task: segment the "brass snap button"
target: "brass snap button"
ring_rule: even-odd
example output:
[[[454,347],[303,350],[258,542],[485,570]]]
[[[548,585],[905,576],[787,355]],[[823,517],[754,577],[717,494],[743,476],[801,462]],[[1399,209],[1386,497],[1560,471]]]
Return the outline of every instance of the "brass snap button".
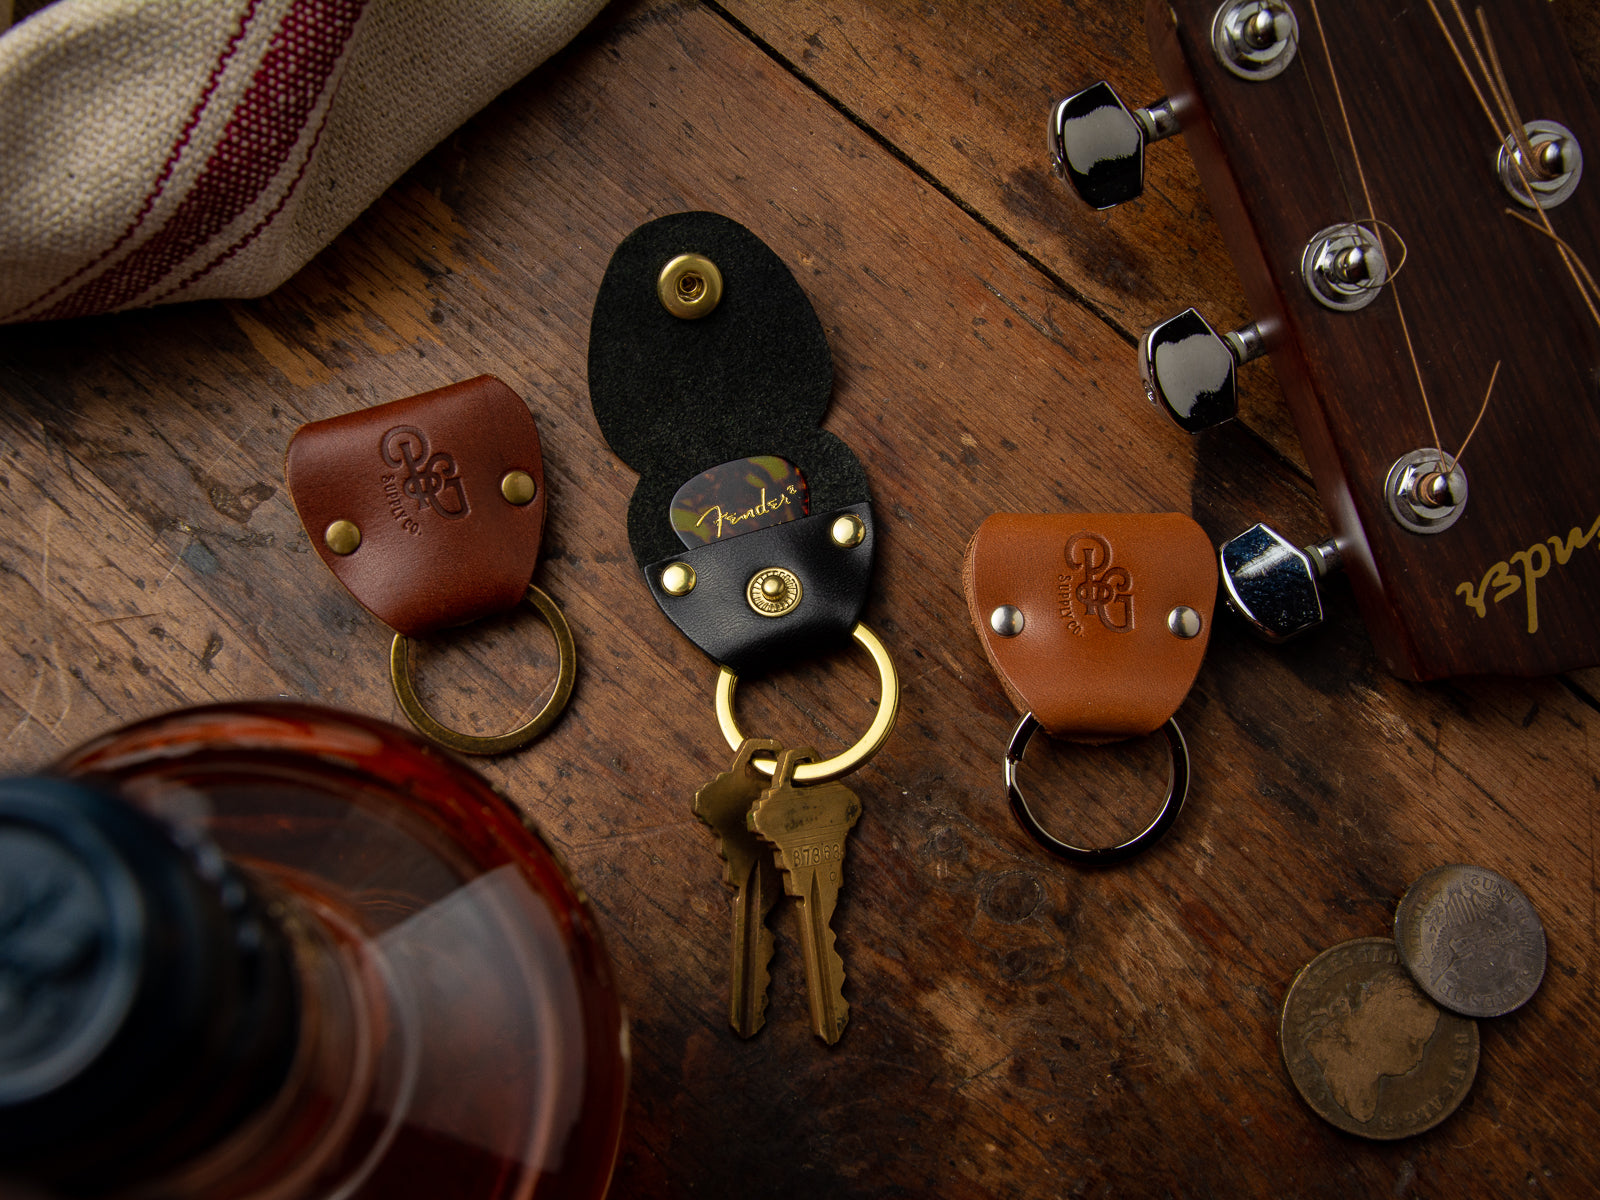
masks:
[[[696,319],[706,316],[716,308],[722,295],[723,283],[719,268],[708,258],[699,254],[680,254],[668,262],[658,277],[658,296],[669,313],[683,319]]]
[[[780,567],[770,567],[757,572],[751,579],[747,587],[747,600],[751,608],[760,615],[774,618],[783,616],[792,611],[801,601],[802,589],[799,579],[792,572]]]

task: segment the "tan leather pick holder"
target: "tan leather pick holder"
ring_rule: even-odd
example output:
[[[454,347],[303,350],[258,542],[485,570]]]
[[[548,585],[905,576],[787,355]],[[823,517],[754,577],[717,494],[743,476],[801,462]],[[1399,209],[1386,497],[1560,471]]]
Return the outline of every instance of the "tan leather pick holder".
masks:
[[[1210,539],[1189,516],[1170,514],[995,514],[984,521],[967,547],[963,575],[967,603],[987,656],[1019,712],[1031,712],[1048,735],[1083,742],[1102,742],[1149,733],[1163,725],[1183,702],[1197,674],[1208,641],[1217,592],[1218,570]]]
[[[524,401],[498,378],[486,375],[419,395],[305,425],[292,437],[284,464],[290,494],[315,551],[348,591],[380,621],[408,637],[513,609],[526,594],[538,558],[546,508],[540,441],[535,421]]]

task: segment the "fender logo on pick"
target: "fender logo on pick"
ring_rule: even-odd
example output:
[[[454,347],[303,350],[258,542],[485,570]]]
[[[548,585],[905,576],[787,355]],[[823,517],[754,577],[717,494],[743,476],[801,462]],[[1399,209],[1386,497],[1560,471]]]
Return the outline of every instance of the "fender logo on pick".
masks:
[[[1066,544],[1065,556],[1071,572],[1058,575],[1057,587],[1058,615],[1067,622],[1072,633],[1081,636],[1085,631],[1083,622],[1096,617],[1104,627],[1114,632],[1126,632],[1134,626],[1134,598],[1131,574],[1126,567],[1113,565],[1113,551],[1109,542],[1099,535],[1085,531],[1074,535]]]
[[[419,515],[425,506],[443,519],[454,520],[467,516],[470,508],[454,456],[445,451],[432,452],[426,434],[419,428],[407,425],[390,428],[380,439],[380,452],[385,463],[400,470],[398,474],[384,474],[381,479],[392,515],[409,532],[419,535],[420,529],[406,510],[401,494],[415,502],[415,510]]]

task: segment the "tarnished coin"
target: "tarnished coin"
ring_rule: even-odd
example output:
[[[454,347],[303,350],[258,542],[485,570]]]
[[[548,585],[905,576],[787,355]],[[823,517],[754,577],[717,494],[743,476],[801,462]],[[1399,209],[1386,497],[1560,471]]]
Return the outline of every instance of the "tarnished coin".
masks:
[[[1321,953],[1297,975],[1284,999],[1279,1034],[1284,1061],[1295,1087],[1314,1111],[1339,1129],[1372,1139],[1389,1140],[1417,1134],[1433,1127],[1457,1108],[1471,1086],[1480,1056],[1476,1022],[1443,1010],[1419,990],[1400,963],[1397,949],[1392,939],[1372,937],[1346,942]]]
[[[1397,908],[1394,930],[1401,961],[1423,991],[1449,1010],[1471,1017],[1496,1017],[1516,1009],[1532,996],[1542,981],[1546,963],[1546,944],[1542,925],[1528,898],[1515,884],[1490,869],[1457,864],[1434,868],[1411,885]]]

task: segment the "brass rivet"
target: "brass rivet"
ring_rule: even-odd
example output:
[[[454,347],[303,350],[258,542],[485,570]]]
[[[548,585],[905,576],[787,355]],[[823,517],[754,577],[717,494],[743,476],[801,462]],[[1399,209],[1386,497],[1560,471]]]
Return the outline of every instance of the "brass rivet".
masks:
[[[524,506],[531,502],[537,494],[537,484],[529,473],[519,470],[511,470],[504,475],[500,484],[500,489],[504,498],[513,505]]]
[[[841,548],[852,548],[860,544],[865,539],[865,524],[856,514],[845,514],[837,518],[831,525],[830,535],[834,543]]]
[[[658,298],[670,314],[683,319],[696,319],[706,316],[715,309],[720,301],[723,285],[720,271],[711,260],[700,254],[680,254],[666,264],[658,278]]]
[[[326,528],[324,535],[325,544],[335,554],[343,556],[353,553],[360,545],[362,536],[359,528],[355,523],[348,520],[341,519],[333,522]]]
[[[760,615],[768,617],[780,617],[794,610],[802,598],[802,588],[799,580],[792,572],[780,567],[769,567],[757,572],[750,580],[747,589],[747,601],[752,609]]]
[[[673,596],[682,596],[688,594],[696,586],[697,578],[694,569],[686,563],[674,562],[663,569],[660,579],[662,590]]]
[[[1169,612],[1167,619],[1168,629],[1177,637],[1187,640],[1196,637],[1201,631],[1203,622],[1199,613],[1191,607],[1180,605]]]

